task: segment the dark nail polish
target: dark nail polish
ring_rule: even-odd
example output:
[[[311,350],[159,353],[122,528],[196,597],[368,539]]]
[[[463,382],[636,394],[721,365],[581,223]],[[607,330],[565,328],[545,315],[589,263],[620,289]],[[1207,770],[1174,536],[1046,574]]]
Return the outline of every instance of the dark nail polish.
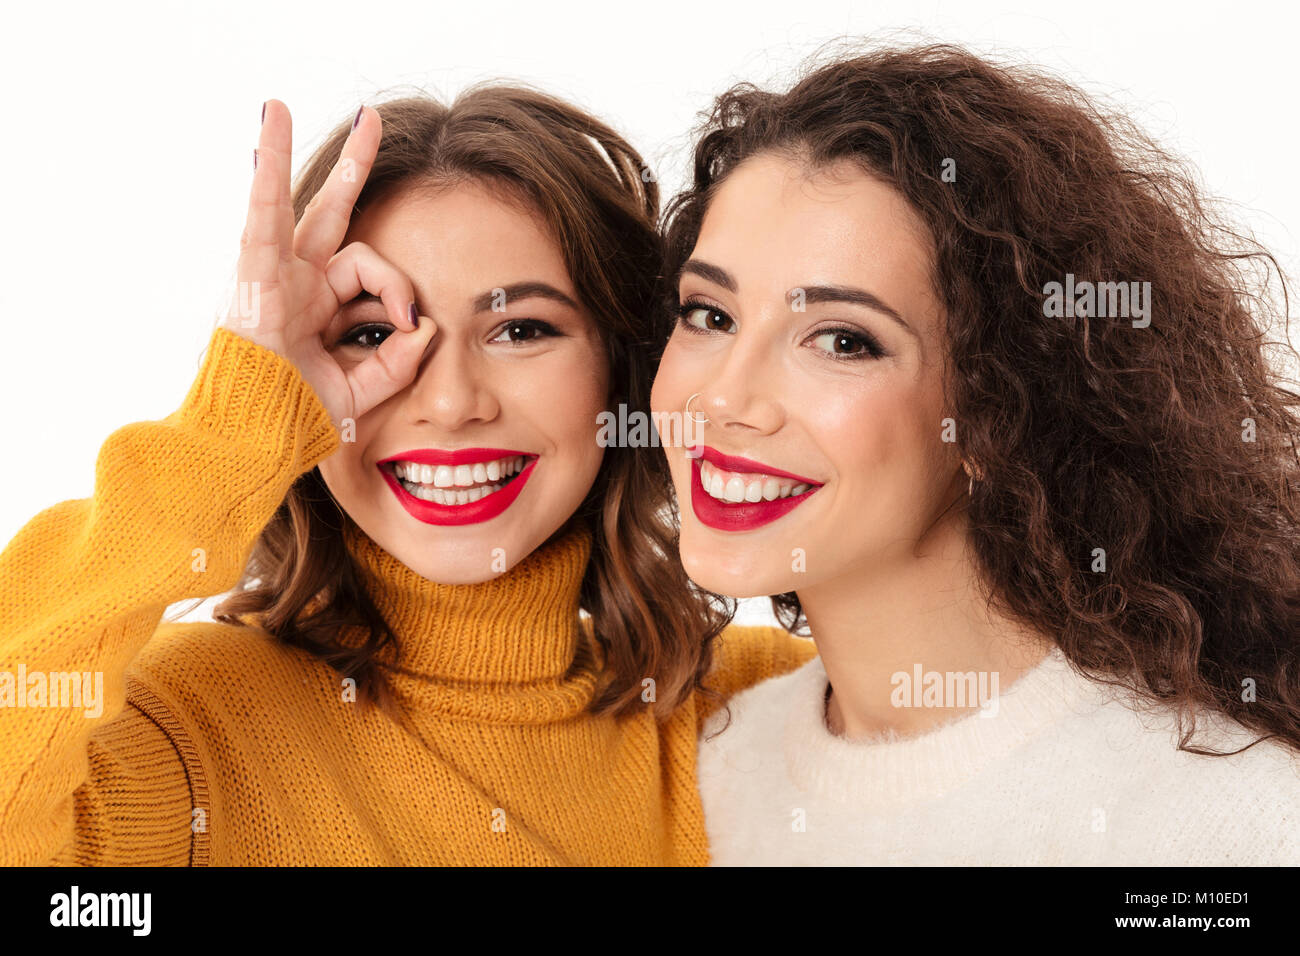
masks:
[[[363,106],[359,108],[352,125],[352,129],[355,130],[361,119],[364,108]]]
[[[261,120],[263,124],[265,119],[266,106],[266,102],[262,103]]]
[[[418,328],[419,324],[419,319],[415,303],[412,303],[409,308],[409,315],[411,322],[414,327]]]
[[[255,148],[253,151],[253,162],[254,170],[256,170],[258,165],[258,150]]]

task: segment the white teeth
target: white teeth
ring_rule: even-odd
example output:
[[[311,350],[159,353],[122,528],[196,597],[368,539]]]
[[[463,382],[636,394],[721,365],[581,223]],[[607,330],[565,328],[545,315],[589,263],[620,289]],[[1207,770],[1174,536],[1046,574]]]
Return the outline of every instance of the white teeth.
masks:
[[[397,462],[393,469],[397,477],[413,482],[432,485],[441,488],[462,487],[466,488],[495,481],[519,472],[527,460],[519,455],[494,461],[455,466],[442,465],[438,466],[424,465],[411,462]]]
[[[519,472],[528,459],[524,456],[512,456],[494,461],[454,466],[442,465],[436,466],[400,461],[393,464],[393,472],[409,493],[424,500],[447,505],[461,505],[474,502],[499,490],[507,479]]]
[[[772,501],[805,493],[814,486],[807,483],[799,483],[771,476],[743,475],[722,471],[708,462],[700,462],[701,485],[710,496],[729,503]]]
[[[413,496],[442,505],[453,505],[469,503],[476,501],[499,490],[503,486],[500,483],[488,486],[475,488],[469,491],[459,490],[447,490],[420,484],[412,485],[408,484],[404,486]]]

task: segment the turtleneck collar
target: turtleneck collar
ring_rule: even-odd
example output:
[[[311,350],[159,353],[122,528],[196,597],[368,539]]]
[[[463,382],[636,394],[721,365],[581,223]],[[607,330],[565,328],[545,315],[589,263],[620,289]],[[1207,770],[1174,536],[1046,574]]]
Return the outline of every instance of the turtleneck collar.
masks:
[[[396,637],[397,647],[388,644],[377,655],[391,689],[407,708],[415,711],[438,710],[462,717],[503,722],[538,722],[566,717],[583,710],[595,690],[597,666],[594,649],[584,640],[579,615],[580,589],[592,550],[592,533],[579,522],[572,522],[507,572],[482,583],[450,586],[423,578],[385,550],[350,520],[344,525],[344,541],[368,593]]]

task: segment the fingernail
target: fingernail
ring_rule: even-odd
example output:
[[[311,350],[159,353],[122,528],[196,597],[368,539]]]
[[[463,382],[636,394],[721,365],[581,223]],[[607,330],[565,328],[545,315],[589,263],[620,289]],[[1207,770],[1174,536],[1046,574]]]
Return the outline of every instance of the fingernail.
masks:
[[[357,114],[352,125],[352,129],[355,130],[361,119],[364,108],[364,106],[359,107]]]
[[[258,161],[258,152],[257,148],[254,148],[253,153],[253,166],[255,171],[257,169]]]
[[[265,119],[266,106],[266,102],[262,103],[261,120],[263,124]]]
[[[409,310],[410,321],[414,327],[418,328],[419,324],[419,319],[415,303],[411,303]]]

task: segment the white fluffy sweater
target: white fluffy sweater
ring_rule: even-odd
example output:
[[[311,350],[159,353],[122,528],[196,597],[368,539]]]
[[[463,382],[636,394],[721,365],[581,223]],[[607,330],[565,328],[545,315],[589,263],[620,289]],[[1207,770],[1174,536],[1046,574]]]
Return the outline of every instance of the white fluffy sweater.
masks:
[[[722,711],[709,720],[699,753],[699,777],[714,865],[1300,865],[1300,755],[1271,739],[1232,757],[1207,757],[1178,751],[1173,711],[1157,706],[1138,710],[1114,689],[1076,674],[1055,648],[1041,664],[1001,691],[995,715],[967,714],[922,735],[850,741],[831,734],[825,723],[826,674],[821,658],[730,698],[731,727],[709,740],[726,719]],[[1219,750],[1235,750],[1259,736],[1224,718],[1199,717],[1192,745]]]

